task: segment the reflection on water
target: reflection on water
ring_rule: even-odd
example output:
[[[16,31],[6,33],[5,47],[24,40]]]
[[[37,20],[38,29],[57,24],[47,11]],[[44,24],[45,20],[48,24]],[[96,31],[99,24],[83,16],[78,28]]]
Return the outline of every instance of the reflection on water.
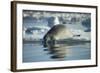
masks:
[[[67,46],[62,46],[64,47],[48,47],[48,50],[49,54],[52,54],[51,58],[50,56],[51,59],[64,60],[64,59],[67,55]]]
[[[48,61],[58,61],[73,60],[79,60],[90,59],[91,57],[91,48],[90,50],[91,46],[90,48],[90,43],[86,43],[81,45],[68,46],[67,44],[67,46],[65,45],[58,47],[51,47],[49,46],[48,48],[44,48],[41,44],[25,43],[23,45],[23,62],[33,62]]]

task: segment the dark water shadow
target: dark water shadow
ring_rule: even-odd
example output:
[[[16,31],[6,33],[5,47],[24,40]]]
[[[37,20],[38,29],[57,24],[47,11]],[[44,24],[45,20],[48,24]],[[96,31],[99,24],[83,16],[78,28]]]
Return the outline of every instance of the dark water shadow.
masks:
[[[52,55],[51,56],[50,58],[53,59],[55,59],[59,61],[63,60],[61,61],[63,61],[67,55],[67,46],[63,45],[62,47],[62,45],[58,46],[51,46],[49,45],[48,49],[46,49],[44,50],[49,52],[47,53]]]

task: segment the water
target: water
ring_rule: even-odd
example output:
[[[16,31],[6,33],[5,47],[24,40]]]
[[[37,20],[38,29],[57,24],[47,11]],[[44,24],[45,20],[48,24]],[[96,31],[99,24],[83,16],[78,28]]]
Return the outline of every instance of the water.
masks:
[[[23,43],[23,62],[26,62],[24,63],[29,62],[34,62],[49,61],[60,61],[75,60],[80,60],[91,59],[91,50],[90,43],[87,43],[79,45],[70,46],[66,45],[59,47],[48,48],[44,48],[41,44],[27,43]]]

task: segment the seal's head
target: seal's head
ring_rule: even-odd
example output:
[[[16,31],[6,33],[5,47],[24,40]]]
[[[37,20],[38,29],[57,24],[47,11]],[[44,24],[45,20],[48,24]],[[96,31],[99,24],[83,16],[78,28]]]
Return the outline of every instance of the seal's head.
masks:
[[[58,24],[60,25],[56,25],[51,28],[46,34],[43,39],[44,41],[43,40],[44,46],[44,47],[53,46],[55,45],[55,41],[60,40],[66,39],[73,36],[72,35],[72,34],[70,30],[64,25]]]

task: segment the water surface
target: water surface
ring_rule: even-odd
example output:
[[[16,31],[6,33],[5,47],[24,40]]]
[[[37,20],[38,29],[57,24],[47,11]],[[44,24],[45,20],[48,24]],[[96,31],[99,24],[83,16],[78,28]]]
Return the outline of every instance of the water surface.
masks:
[[[49,61],[59,61],[64,60],[62,61],[73,60],[84,60],[92,58],[91,57],[91,50],[90,43],[86,43],[81,45],[67,46],[69,45],[60,47],[53,48],[49,49],[51,48],[45,48],[40,44],[28,43],[24,43],[23,46],[23,62],[34,62]],[[55,50],[50,50],[53,49]]]

